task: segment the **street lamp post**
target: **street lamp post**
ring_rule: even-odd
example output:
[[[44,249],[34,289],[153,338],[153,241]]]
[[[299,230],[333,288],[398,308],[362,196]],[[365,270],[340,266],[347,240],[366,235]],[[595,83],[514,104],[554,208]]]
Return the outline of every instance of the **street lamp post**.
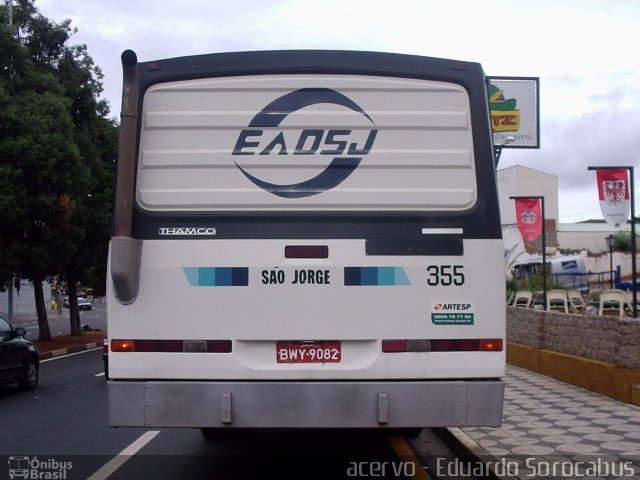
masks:
[[[615,236],[611,234],[606,239],[607,246],[609,247],[610,261],[610,288],[612,289],[614,288],[613,273],[613,249],[615,242]]]

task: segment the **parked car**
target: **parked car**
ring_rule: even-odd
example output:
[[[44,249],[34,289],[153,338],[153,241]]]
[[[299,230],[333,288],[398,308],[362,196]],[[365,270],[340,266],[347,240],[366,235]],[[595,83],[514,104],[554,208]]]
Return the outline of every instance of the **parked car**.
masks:
[[[24,338],[28,331],[21,327],[15,327],[0,315],[0,385],[17,383],[21,389],[27,391],[36,388],[39,376],[39,353],[36,346]]]
[[[108,355],[109,347],[108,338],[105,337],[103,340],[103,345],[102,356],[104,364],[104,368],[105,378],[107,380],[109,380],[108,367]]]
[[[82,297],[78,297],[77,302],[78,300],[78,306],[79,310],[82,310],[91,311],[92,307],[92,306],[91,302],[87,299]]]
[[[79,296],[77,298],[79,311],[80,310],[86,310],[90,311],[92,308],[92,304],[87,298]],[[63,300],[63,307],[65,308],[69,308],[69,299],[70,298],[66,297]]]

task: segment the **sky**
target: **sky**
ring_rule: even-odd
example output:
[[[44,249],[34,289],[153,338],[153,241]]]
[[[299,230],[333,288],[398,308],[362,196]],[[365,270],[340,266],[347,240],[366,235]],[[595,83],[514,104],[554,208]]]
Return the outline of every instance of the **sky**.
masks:
[[[122,86],[120,55],[126,48],[136,51],[139,62],[204,53],[262,50],[297,49],[363,50],[410,54],[479,62],[488,76],[521,76],[540,77],[540,149],[504,149],[500,158],[499,169],[518,164],[558,176],[560,223],[602,218],[597,196],[595,172],[586,170],[588,166],[634,166],[636,196],[640,194],[640,66],[640,0],[398,0],[377,2],[370,0],[202,0],[94,0],[35,0],[35,5],[45,17],[57,22],[70,18],[76,30],[70,44],[87,44],[89,54],[103,71],[104,98],[108,100],[113,116],[119,116]]]

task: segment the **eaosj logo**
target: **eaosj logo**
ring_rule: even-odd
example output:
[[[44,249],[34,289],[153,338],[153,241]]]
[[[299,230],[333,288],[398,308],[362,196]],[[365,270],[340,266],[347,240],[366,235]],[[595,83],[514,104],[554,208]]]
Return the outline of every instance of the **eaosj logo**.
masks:
[[[306,88],[291,92],[276,99],[254,116],[248,127],[242,130],[237,139],[232,155],[237,156],[250,156],[254,155],[266,157],[276,156],[280,159],[301,156],[322,156],[328,160],[323,170],[319,173],[311,168],[302,170],[312,172],[313,176],[297,182],[285,184],[265,180],[250,173],[248,166],[242,166],[240,159],[234,163],[249,180],[259,187],[275,195],[285,198],[302,198],[318,194],[336,187],[354,172],[364,156],[370,152],[376,139],[377,129],[366,127],[370,124],[375,125],[372,119],[360,106],[344,95],[334,90],[322,88]],[[356,129],[338,128],[298,128],[286,127],[282,124],[288,116],[305,108],[320,104],[331,104],[346,108],[359,114],[366,119],[365,128],[360,126]],[[326,116],[326,112],[319,112],[319,117]]]

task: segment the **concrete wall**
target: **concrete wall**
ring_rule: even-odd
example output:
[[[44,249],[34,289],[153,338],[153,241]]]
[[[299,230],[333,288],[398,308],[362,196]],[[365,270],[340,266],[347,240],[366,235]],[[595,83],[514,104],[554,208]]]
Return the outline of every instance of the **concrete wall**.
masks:
[[[567,314],[520,308],[507,307],[507,359],[509,363],[601,393],[626,402],[640,404],[640,320],[606,316]]]
[[[617,367],[628,368],[640,368],[640,321],[625,317],[567,314],[520,308],[508,307],[507,334],[508,341],[540,349],[544,349],[610,363]]]

